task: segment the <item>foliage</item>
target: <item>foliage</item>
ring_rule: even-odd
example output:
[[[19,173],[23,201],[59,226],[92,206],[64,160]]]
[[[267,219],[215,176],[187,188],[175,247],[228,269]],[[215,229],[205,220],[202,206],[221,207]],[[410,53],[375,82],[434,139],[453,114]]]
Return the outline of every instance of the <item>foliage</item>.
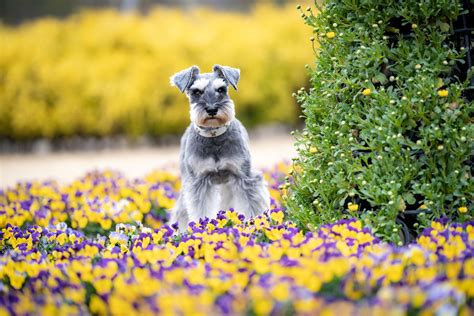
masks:
[[[355,216],[363,219],[367,225],[372,227],[376,235],[395,242],[400,242],[399,227],[394,221],[407,210],[426,209],[425,213],[433,217],[445,215],[462,220],[472,219],[473,183],[472,177],[473,129],[471,122],[473,103],[461,98],[467,83],[454,76],[453,68],[463,60],[463,48],[456,48],[449,38],[452,33],[452,23],[462,10],[458,1],[370,1],[328,1],[316,17],[311,10],[304,14],[305,23],[312,27],[319,44],[316,67],[310,70],[311,84],[309,91],[299,90],[297,100],[301,104],[306,122],[304,131],[299,134],[297,144],[300,157],[295,161],[294,184],[290,188],[291,193],[288,202],[294,220],[302,227],[312,229],[316,226],[342,218]]]
[[[63,20],[43,19],[17,27],[0,26],[1,49],[0,54],[0,138],[25,139],[63,137],[75,135],[99,136],[121,134],[132,136],[147,134],[157,136],[167,134],[180,134],[189,122],[189,109],[185,97],[169,85],[169,76],[195,63],[206,73],[216,63],[241,68],[242,74],[238,93],[233,93],[238,117],[248,126],[269,122],[296,123],[299,111],[290,93],[306,82],[307,77],[299,71],[295,71],[311,60],[311,52],[307,50],[309,32],[298,20],[298,15],[289,7],[261,5],[248,14],[216,12],[202,9],[188,12],[162,8],[157,8],[148,15],[123,14],[113,11],[87,11]]]

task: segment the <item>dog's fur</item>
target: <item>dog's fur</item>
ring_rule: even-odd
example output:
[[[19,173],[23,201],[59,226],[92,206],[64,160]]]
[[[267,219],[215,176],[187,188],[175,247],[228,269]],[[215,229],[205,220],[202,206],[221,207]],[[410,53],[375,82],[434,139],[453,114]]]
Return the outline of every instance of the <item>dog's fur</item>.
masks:
[[[270,200],[268,191],[261,175],[251,170],[251,161],[248,145],[248,135],[242,124],[235,117],[234,104],[228,94],[229,84],[236,90],[240,74],[240,70],[225,66],[215,65],[212,73],[206,73],[200,74],[198,66],[193,66],[178,73],[170,78],[171,85],[178,87],[181,92],[185,92],[190,102],[190,113],[191,123],[181,138],[180,159],[180,168],[182,183],[182,188],[170,220],[171,224],[177,222],[181,231],[185,230],[187,225],[191,221],[196,222],[203,217],[214,218],[220,210],[227,210],[231,208],[247,217],[257,215],[268,209]]]

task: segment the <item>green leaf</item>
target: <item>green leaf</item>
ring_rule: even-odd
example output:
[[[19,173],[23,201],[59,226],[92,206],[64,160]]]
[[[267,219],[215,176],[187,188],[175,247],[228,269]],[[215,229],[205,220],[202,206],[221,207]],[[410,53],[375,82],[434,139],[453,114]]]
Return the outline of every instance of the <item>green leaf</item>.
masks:
[[[450,29],[450,25],[447,23],[444,22],[440,23],[440,28],[442,32],[448,32]]]
[[[388,81],[386,76],[382,73],[378,73],[377,75],[373,77],[372,82],[376,83],[378,82],[382,84],[388,83],[386,82]]]
[[[416,200],[413,194],[408,192],[403,194],[402,193],[403,198],[407,203],[407,204],[411,205],[415,204]]]

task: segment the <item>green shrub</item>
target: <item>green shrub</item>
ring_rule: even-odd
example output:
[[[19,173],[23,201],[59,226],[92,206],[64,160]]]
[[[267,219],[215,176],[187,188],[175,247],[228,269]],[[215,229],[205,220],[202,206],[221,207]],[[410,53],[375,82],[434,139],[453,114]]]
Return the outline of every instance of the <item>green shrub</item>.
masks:
[[[470,165],[473,152],[472,102],[466,101],[461,95],[469,82],[459,80],[452,71],[463,57],[463,49],[457,49],[449,39],[452,34],[452,23],[462,10],[458,1],[447,0],[429,1],[388,1],[368,0],[364,1],[328,0],[317,17],[310,11],[304,15],[305,23],[312,27],[320,45],[315,69],[310,70],[311,84],[309,91],[299,90],[297,100],[302,106],[306,124],[304,130],[297,137],[299,157],[295,162],[293,182],[287,203],[294,220],[302,227],[309,228],[341,218],[353,216],[362,218],[367,226],[372,226],[377,235],[394,242],[400,242],[399,227],[396,223],[397,216],[409,210],[426,209],[425,216],[440,217],[446,215],[461,221],[472,218],[473,183]]]
[[[146,134],[151,135],[180,134],[189,123],[189,109],[185,98],[169,85],[169,76],[193,64],[199,65],[203,72],[209,72],[216,63],[241,68],[242,74],[238,93],[232,92],[238,116],[248,126],[271,122],[295,124],[298,120],[299,110],[290,93],[307,82],[307,74],[294,70],[302,67],[312,59],[310,50],[306,49],[310,32],[299,20],[293,6],[279,7],[261,4],[248,14],[228,13],[202,9],[186,12],[158,7],[145,16],[137,14],[121,14],[115,11],[93,11],[83,12],[63,20],[43,19],[16,27],[0,26],[0,138],[24,139],[64,137],[76,135],[100,136],[122,134],[134,136]]]

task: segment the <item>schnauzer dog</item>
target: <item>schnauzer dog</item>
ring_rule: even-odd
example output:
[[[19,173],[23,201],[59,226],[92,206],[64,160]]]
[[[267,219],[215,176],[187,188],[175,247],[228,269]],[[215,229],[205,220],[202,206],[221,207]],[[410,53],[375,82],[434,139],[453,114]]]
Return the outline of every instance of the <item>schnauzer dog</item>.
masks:
[[[227,93],[230,84],[236,91],[241,70],[225,66],[215,65],[212,73],[201,73],[198,67],[194,66],[177,73],[170,78],[171,85],[178,87],[181,92],[185,92],[190,102],[190,115],[191,123],[181,138],[180,151],[180,169],[182,181],[181,191],[171,217],[171,223],[177,222],[181,231],[185,230],[189,222],[198,222],[201,217],[215,218],[219,211],[231,208],[247,217],[258,215],[269,208],[270,199],[268,190],[261,175],[251,169],[251,159],[248,146],[248,134],[240,121],[235,118],[234,104]]]

